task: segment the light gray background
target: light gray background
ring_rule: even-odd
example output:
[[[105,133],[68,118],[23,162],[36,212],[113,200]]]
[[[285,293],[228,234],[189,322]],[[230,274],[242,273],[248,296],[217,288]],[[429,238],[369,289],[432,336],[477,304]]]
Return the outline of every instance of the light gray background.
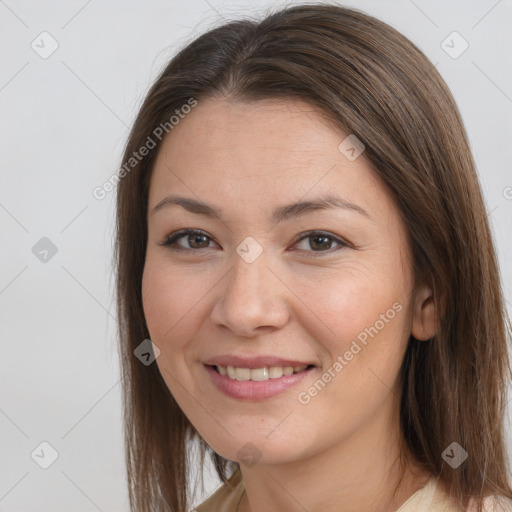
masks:
[[[225,19],[261,11],[280,2],[207,0],[169,1],[34,1],[0,0],[0,213],[2,248],[0,252],[0,510],[4,512],[25,511],[128,511],[121,429],[120,393],[115,334],[114,284],[111,272],[114,192],[100,202],[91,193],[119,169],[123,144],[145,92],[168,59],[189,40]],[[512,5],[510,0],[450,1],[403,0],[395,1],[345,1],[391,24],[415,42],[438,68],[454,94],[463,115],[478,167],[500,258],[504,286],[510,311],[512,286],[512,177],[509,154],[512,137],[512,68],[510,64]],[[51,444],[60,456],[48,469],[41,469],[30,456],[43,440]],[[455,60],[445,52],[440,43],[455,30],[469,43],[469,48]],[[42,237],[48,237],[59,251],[44,264],[32,253],[32,248]],[[32,41],[48,50],[51,40],[38,37],[45,30],[58,42],[58,49],[45,60],[31,48]],[[219,483],[210,478],[208,492]]]

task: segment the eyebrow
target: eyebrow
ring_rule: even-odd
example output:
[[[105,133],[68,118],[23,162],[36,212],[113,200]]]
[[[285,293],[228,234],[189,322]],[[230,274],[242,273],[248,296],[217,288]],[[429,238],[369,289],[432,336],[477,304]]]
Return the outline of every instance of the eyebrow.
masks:
[[[310,212],[334,208],[338,208],[359,213],[371,220],[370,215],[363,208],[344,199],[330,194],[314,199],[315,200],[297,202],[278,207],[271,214],[271,220],[276,223],[303,215]],[[190,198],[178,196],[167,196],[158,203],[150,213],[150,216],[167,207],[174,205],[179,205],[189,212],[217,219],[221,219],[223,211],[200,201]]]

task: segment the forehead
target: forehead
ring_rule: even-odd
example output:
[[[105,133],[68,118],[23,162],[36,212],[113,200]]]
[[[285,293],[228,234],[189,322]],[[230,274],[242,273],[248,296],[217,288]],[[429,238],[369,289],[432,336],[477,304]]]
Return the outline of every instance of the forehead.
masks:
[[[379,195],[381,202],[389,199],[385,188],[363,155],[351,162],[338,148],[348,135],[333,125],[325,116],[310,104],[294,100],[267,100],[244,102],[217,97],[198,101],[198,105],[177,124],[163,142],[153,172],[150,191],[150,205],[159,201],[169,190],[191,193],[199,197],[218,197],[222,200],[238,202],[279,202],[296,200],[307,195],[341,192],[346,199],[375,205]]]
[[[244,161],[244,155],[258,153],[259,157],[264,160],[283,161],[306,158],[308,153],[317,157],[340,138],[341,133],[335,133],[325,125],[321,115],[311,106],[306,103],[288,100],[267,100],[247,103],[238,101],[234,102],[223,98],[213,98],[198,102],[194,110],[175,128],[164,142],[163,151],[167,150],[186,158],[237,158]]]

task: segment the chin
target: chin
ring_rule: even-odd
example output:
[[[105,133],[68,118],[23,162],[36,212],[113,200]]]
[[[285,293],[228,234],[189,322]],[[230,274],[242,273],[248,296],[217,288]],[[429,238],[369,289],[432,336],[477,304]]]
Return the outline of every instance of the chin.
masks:
[[[246,438],[242,439],[237,438],[230,441],[229,445],[212,443],[214,444],[209,444],[216,453],[229,460],[237,462],[243,467],[251,467],[257,464],[263,464],[268,465],[294,463],[297,459],[297,449],[291,445],[285,445],[281,442],[273,442],[263,439],[250,439]]]

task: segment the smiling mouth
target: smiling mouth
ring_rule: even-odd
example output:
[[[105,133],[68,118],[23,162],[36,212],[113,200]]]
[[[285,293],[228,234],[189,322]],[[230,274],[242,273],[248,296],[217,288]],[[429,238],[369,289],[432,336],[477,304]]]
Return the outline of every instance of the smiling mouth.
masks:
[[[232,380],[241,381],[254,381],[259,382],[274,379],[278,379],[284,376],[288,376],[306,371],[314,367],[314,365],[306,365],[294,367],[266,367],[250,369],[231,366],[210,365],[216,372],[223,376],[227,377]]]

